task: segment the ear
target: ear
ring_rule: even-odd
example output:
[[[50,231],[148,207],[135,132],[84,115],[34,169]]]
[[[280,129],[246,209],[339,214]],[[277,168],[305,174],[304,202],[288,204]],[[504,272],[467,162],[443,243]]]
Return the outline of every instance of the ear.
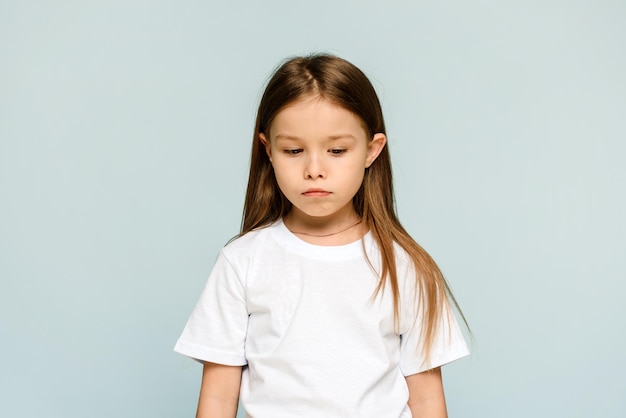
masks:
[[[378,133],[373,136],[372,140],[368,143],[368,152],[366,160],[366,169],[374,162],[381,152],[386,144],[386,138],[385,134]]]
[[[260,134],[259,132],[259,139],[265,148],[266,154],[267,154],[270,161],[271,162],[272,162],[271,149],[270,143],[265,134],[261,132]]]

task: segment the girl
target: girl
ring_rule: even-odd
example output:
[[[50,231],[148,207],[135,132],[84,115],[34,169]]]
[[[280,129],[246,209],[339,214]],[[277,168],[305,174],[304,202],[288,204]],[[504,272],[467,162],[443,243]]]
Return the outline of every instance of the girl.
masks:
[[[381,107],[372,84],[358,68],[344,60],[327,54],[290,59],[277,69],[267,86],[258,109],[241,233],[222,249],[200,299],[176,345],[175,351],[203,362],[204,368],[197,417],[236,417],[239,395],[248,418],[325,417],[391,418],[404,417],[443,417],[447,416],[439,366],[469,354],[466,345],[448,302],[454,299],[435,261],[405,232],[395,213],[390,161]]]

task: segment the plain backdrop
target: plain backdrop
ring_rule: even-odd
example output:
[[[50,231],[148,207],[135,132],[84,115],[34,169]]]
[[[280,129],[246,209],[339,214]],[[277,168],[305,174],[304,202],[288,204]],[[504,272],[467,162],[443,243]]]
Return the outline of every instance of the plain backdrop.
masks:
[[[0,417],[192,417],[195,411],[201,366],[171,351],[200,293],[220,247],[238,232],[256,107],[268,75],[285,57],[317,51],[331,52],[352,61],[371,78],[383,103],[395,173],[398,211],[409,232],[438,260],[474,331],[473,355],[443,368],[450,417],[626,417],[625,353],[626,213],[626,3],[617,0],[557,1],[240,1],[59,1],[0,0]]]

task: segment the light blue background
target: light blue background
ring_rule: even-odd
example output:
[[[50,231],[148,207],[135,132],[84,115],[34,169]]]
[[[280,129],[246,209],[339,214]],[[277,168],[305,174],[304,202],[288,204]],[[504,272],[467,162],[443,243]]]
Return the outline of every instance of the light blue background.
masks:
[[[0,11],[0,417],[189,417],[194,415],[201,367],[171,351],[201,290],[219,248],[238,231],[255,110],[264,83],[274,66],[286,56],[320,50],[336,53],[358,64],[374,82],[384,106],[396,178],[399,211],[407,229],[437,258],[471,324],[476,339],[473,356],[444,368],[450,417],[626,417],[625,352],[626,190],[626,4],[622,1],[379,1],[254,2],[172,1],[1,1]]]

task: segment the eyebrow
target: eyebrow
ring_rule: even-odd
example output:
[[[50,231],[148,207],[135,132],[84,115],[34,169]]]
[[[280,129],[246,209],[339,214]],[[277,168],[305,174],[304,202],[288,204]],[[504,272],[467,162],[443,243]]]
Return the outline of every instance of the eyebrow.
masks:
[[[299,138],[298,137],[285,134],[279,134],[275,136],[275,139],[280,139],[293,140],[297,140],[301,139]]]
[[[343,133],[345,134],[339,134],[331,135],[327,137],[330,140],[335,140],[347,138],[350,139],[355,139],[357,138],[353,135],[348,133]],[[301,140],[301,138],[296,136],[285,134],[279,134],[275,136],[275,139],[296,140]]]

